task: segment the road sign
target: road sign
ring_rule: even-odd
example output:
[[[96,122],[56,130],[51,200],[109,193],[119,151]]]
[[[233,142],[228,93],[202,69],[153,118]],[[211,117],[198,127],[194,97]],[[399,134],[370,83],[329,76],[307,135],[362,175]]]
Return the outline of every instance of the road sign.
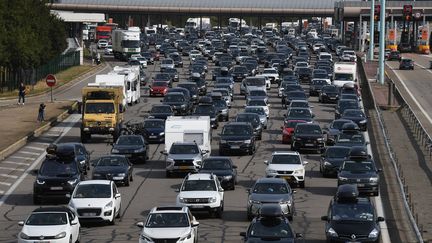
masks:
[[[46,84],[50,87],[51,87],[55,86],[56,82],[56,77],[52,74],[48,74],[46,78]]]
[[[421,12],[415,12],[414,16],[416,19],[420,19],[421,17]]]

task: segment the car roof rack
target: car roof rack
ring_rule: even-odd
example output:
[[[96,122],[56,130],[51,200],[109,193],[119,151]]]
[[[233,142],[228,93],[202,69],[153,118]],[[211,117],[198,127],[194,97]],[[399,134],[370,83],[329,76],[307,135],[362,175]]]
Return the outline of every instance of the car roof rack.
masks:
[[[357,186],[354,184],[343,184],[345,185],[340,185],[337,189],[337,191],[335,197],[334,197],[337,202],[340,203],[353,203],[357,202],[358,196],[359,196],[359,192]]]

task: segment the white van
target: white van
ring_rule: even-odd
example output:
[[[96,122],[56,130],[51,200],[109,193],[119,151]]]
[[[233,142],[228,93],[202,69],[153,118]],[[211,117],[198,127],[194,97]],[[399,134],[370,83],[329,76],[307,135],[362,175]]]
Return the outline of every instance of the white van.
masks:
[[[340,63],[335,63],[334,67],[334,71],[333,84],[334,85],[338,87],[343,87],[344,84],[348,83],[352,83],[356,84],[357,82],[357,73],[356,69],[357,65],[355,62],[342,62]]]
[[[108,74],[122,75],[124,76],[126,84],[126,91],[127,103],[130,105],[137,104],[140,100],[141,95],[140,90],[140,67],[138,66],[116,66],[112,69],[114,70]]]

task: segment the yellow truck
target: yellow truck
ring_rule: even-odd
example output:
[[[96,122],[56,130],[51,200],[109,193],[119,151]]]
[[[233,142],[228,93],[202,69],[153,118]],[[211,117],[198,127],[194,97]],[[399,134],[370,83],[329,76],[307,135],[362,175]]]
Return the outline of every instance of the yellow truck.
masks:
[[[81,136],[81,141],[84,143],[91,139],[91,135],[94,134],[112,135],[115,142],[119,134],[122,127],[124,108],[122,102],[124,100],[122,87],[84,87],[82,90],[82,113]]]

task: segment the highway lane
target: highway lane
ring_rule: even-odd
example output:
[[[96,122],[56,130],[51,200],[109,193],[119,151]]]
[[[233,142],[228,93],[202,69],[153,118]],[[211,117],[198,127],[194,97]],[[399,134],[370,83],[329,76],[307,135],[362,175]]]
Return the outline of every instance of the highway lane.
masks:
[[[176,190],[183,178],[165,178],[164,165],[164,157],[158,152],[163,149],[163,145],[150,145],[151,157],[148,163],[135,165],[134,180],[129,187],[119,187],[122,194],[123,209],[122,216],[115,226],[102,226],[88,225],[82,228],[82,242],[137,242],[139,235],[140,229],[135,226],[136,222],[142,221],[151,208],[158,205],[171,205],[175,203]],[[246,202],[247,198],[246,189],[250,187],[255,180],[263,176],[265,167],[263,161],[269,158],[273,150],[289,150],[289,145],[281,145],[281,129],[284,111],[281,106],[275,85],[270,92],[271,118],[268,128],[263,135],[263,140],[258,142],[257,153],[252,156],[232,156],[234,162],[239,168],[239,183],[234,191],[226,191],[225,198],[225,211],[222,219],[213,219],[205,215],[198,215],[198,219],[201,223],[199,228],[200,242],[240,242],[239,232],[245,231],[249,223],[246,218]],[[319,218],[326,213],[329,201],[336,191],[336,179],[322,178],[319,172],[319,154],[313,154],[303,155],[304,160],[308,161],[306,187],[305,189],[296,188],[297,192],[295,198],[297,213],[292,224],[296,231],[304,234],[306,242],[325,242],[324,224]],[[21,183],[0,208],[0,242],[14,242],[20,229],[16,222],[24,219],[36,206],[32,205],[32,185],[35,179],[34,173],[29,173]],[[150,108],[152,104],[158,104],[161,98],[149,98],[145,94],[141,103],[128,109],[125,119],[141,119]],[[310,101],[316,115],[316,121],[323,125],[328,123],[334,118],[334,106],[318,104],[316,97],[311,97]],[[91,151],[93,159],[110,152],[111,140],[104,137],[96,137],[85,146]],[[58,126],[73,126],[60,141],[79,141],[79,128],[78,123],[68,121]],[[235,100],[230,114],[232,119],[243,108],[244,98],[239,95],[239,86],[237,82]],[[217,137],[212,144],[212,154],[217,155]],[[215,133],[220,132],[223,122]],[[155,67],[149,66],[149,70],[155,70]],[[73,115],[75,118],[80,115]]]

